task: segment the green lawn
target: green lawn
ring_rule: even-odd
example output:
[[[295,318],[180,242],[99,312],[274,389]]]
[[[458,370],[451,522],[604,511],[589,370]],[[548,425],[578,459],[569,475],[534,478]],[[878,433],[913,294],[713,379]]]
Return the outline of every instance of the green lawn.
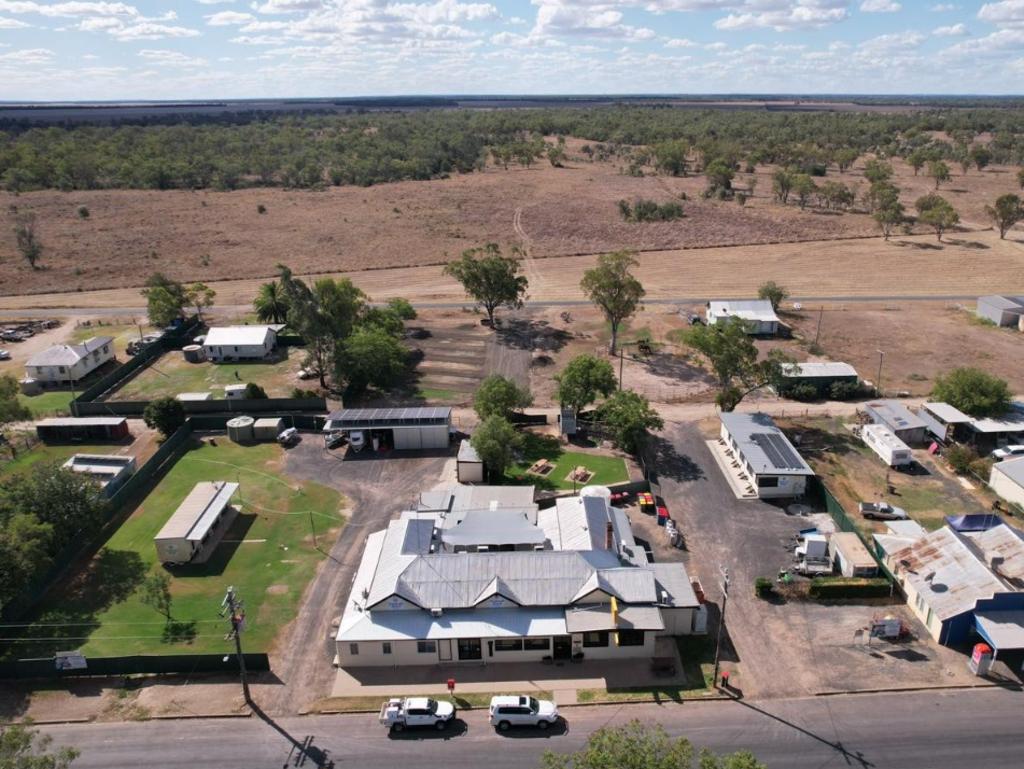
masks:
[[[570,451],[565,451],[557,438],[525,432],[522,453],[522,461],[509,468],[506,473],[506,477],[509,482],[519,484],[531,484],[543,489],[573,489],[573,481],[565,479],[576,466],[585,466],[595,474],[587,485],[607,485],[629,481],[628,471],[625,462],[622,458]],[[554,469],[545,477],[527,473],[528,468],[538,459],[546,459],[555,465]]]
[[[67,391],[49,391],[33,396],[29,396],[19,393],[17,399],[31,411],[33,418],[39,418],[69,413],[69,404],[71,400],[71,393]]]
[[[47,462],[58,462],[62,463],[76,453],[111,454],[116,452],[119,447],[108,443],[92,445],[86,444],[48,445],[43,443],[39,443],[27,451],[19,449],[16,459],[0,461],[0,478],[6,475],[23,472],[40,463]],[[20,442],[15,440],[15,445],[19,448]]]
[[[243,447],[222,439],[214,446],[198,443],[183,456],[108,541],[84,571],[53,591],[23,635],[43,641],[16,645],[19,656],[46,655],[58,650],[80,649],[91,656],[174,653],[219,653],[230,649],[224,638],[227,623],[217,616],[226,587],[234,585],[246,607],[245,647],[250,651],[268,651],[279,629],[294,617],[302,591],[325,556],[312,546],[311,517],[316,529],[319,546],[327,552],[346,519],[338,512],[342,499],[336,491],[314,483],[296,483],[281,474],[284,450],[274,443]],[[152,539],[197,481],[229,480],[242,483],[234,502],[240,514],[207,564],[172,568],[172,623],[140,601],[139,587],[148,574],[164,570],[157,562]]]
[[[224,385],[255,382],[264,388],[270,397],[288,397],[294,387],[307,387],[296,377],[302,357],[301,351],[283,348],[284,358],[275,362],[190,363],[185,361],[181,352],[175,351],[166,353],[130,380],[112,396],[111,400],[151,400],[158,397],[172,396],[185,392],[210,392],[213,398],[224,398]]]
[[[417,392],[418,397],[426,400],[444,403],[452,403],[465,401],[471,398],[470,395],[442,388],[419,388]]]

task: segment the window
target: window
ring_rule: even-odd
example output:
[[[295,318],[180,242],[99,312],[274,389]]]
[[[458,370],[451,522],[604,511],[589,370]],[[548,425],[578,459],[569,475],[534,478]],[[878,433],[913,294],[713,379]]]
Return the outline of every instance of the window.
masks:
[[[349,654],[352,656],[358,656],[359,652],[359,643],[349,643]]]
[[[392,652],[392,646],[390,642],[382,642],[382,653],[385,655],[390,655]]]
[[[599,631],[597,632],[588,632],[583,634],[583,647],[607,647],[609,642],[609,635],[607,631]]]
[[[546,651],[550,649],[550,639],[546,638],[527,638],[523,640],[523,646],[525,650],[538,651]]]
[[[923,612],[926,607],[925,602],[919,593],[915,598],[915,604],[919,611]]]
[[[645,633],[641,630],[620,630],[618,633],[618,646],[643,646],[645,641]]]
[[[768,476],[770,477],[758,477],[758,487],[779,487],[779,477]]]
[[[417,641],[417,652],[421,654],[427,653],[434,654],[437,650],[435,641]]]
[[[523,651],[523,643],[522,639],[500,639],[494,641],[494,649],[497,652],[512,651]]]
[[[926,626],[931,626],[933,617],[933,610],[929,606],[927,617],[925,622]]]
[[[64,366],[60,366],[59,369],[59,373],[63,374],[64,373],[66,372],[66,368]]]

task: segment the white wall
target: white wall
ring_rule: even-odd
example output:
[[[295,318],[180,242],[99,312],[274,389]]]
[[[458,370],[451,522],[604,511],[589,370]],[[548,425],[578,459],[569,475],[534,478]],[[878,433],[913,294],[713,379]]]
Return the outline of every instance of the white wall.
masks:
[[[691,608],[662,608],[661,612],[665,625],[665,630],[657,633],[656,635],[663,636],[688,635],[693,632],[693,624],[695,609]]]
[[[805,493],[806,487],[806,476],[772,476],[756,476],[754,480],[754,485],[760,498],[783,498],[799,496]],[[756,480],[761,477],[779,477],[779,486],[764,487],[758,486]]]
[[[55,365],[35,366],[26,366],[26,372],[27,376],[42,382],[56,382],[79,381],[108,361],[114,358],[114,353],[112,343],[108,343],[102,347],[94,350],[71,366],[60,367]]]
[[[244,345],[232,346],[228,345],[204,346],[204,350],[208,359],[214,361],[233,359],[262,359],[268,356],[273,349],[272,340],[263,345]]]
[[[994,491],[1005,500],[1019,505],[1024,506],[1024,489],[999,470],[1000,464],[996,463],[993,467],[990,476],[989,484]],[[1018,462],[1024,462],[1024,459],[1017,459],[1009,461]]]
[[[483,483],[483,462],[472,462],[458,461],[457,468],[458,481],[461,483]]]

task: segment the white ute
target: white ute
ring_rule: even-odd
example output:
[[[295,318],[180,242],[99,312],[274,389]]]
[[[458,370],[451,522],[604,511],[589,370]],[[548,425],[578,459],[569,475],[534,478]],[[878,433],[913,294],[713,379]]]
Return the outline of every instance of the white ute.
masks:
[[[403,699],[390,699],[381,707],[379,722],[396,733],[408,728],[432,726],[438,730],[445,730],[454,719],[456,710],[452,703],[423,697]]]
[[[557,708],[553,702],[537,699],[531,696],[519,695],[497,696],[492,697],[489,710],[489,723],[502,731],[506,731],[513,726],[530,726],[545,730],[554,723],[558,721],[559,716]]]

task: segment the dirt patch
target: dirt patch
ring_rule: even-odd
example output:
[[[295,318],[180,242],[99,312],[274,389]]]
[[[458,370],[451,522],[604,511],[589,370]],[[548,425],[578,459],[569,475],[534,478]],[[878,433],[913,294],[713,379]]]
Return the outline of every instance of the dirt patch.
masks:
[[[287,585],[275,584],[269,586],[266,590],[267,593],[271,595],[281,595],[285,594],[289,591],[289,587]]]

